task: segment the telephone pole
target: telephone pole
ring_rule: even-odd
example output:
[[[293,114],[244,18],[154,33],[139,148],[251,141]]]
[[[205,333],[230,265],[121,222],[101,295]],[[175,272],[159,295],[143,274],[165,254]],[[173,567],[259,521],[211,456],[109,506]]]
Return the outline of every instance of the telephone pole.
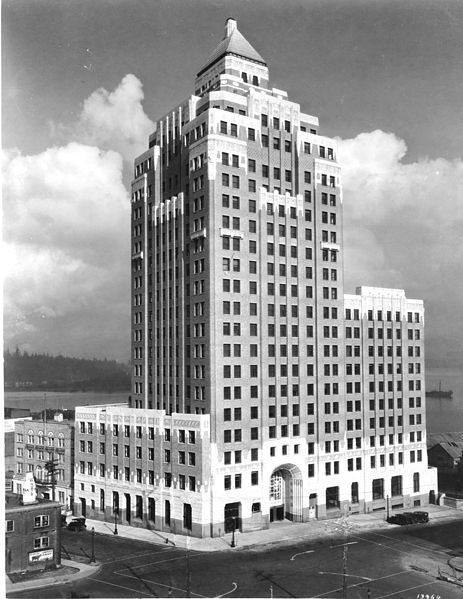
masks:
[[[51,480],[49,484],[52,488],[52,500],[55,501],[56,476],[56,470],[58,463],[58,461],[54,459],[54,451],[52,454],[52,459],[45,463],[45,468]]]

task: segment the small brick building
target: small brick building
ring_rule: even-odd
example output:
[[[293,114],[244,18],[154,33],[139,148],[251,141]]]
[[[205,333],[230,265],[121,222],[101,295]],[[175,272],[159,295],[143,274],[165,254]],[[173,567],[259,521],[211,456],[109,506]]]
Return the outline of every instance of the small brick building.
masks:
[[[59,566],[61,562],[61,507],[59,503],[41,499],[36,499],[35,484],[31,473],[25,477],[20,494],[6,493],[5,500],[5,567],[6,573],[10,573],[40,570],[47,568]]]

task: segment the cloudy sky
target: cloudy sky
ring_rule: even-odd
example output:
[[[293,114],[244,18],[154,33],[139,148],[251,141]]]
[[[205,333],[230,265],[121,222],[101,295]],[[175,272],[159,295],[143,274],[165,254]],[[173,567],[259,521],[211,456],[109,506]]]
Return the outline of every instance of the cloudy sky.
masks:
[[[405,288],[408,297],[425,299],[427,312],[427,360],[430,367],[463,368],[463,3],[459,0],[154,0],[7,0],[3,2],[3,66],[4,342],[7,347],[75,356],[128,359],[130,342],[129,207],[130,166],[135,155],[145,149],[154,121],[193,92],[194,76],[222,38],[225,19],[233,15],[241,31],[268,62],[272,86],[285,90],[306,112],[319,116],[322,134],[339,137],[344,174],[345,270],[346,293],[361,284]]]

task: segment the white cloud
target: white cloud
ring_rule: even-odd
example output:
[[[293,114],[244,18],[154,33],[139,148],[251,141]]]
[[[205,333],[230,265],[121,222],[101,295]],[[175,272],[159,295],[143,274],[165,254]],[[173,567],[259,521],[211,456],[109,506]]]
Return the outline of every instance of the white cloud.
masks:
[[[379,286],[405,288],[407,295],[424,299],[428,312],[428,353],[433,360],[448,359],[463,363],[463,346],[457,331],[463,328],[463,313],[461,306],[463,299],[463,160],[423,159],[411,164],[401,161],[406,155],[406,144],[392,133],[373,131],[348,140],[339,140],[339,160],[343,166],[344,206],[345,276],[346,289],[350,291],[357,285],[363,284]]]
[[[71,143],[63,147],[49,149],[35,156],[23,156],[17,152],[6,153],[4,157],[4,195],[5,297],[5,340],[13,345],[27,343],[37,350],[57,351],[60,346],[66,354],[66,338],[70,340],[76,332],[82,338],[81,329],[85,330],[97,311],[103,328],[116,303],[119,307],[121,322],[127,311],[127,306],[120,304],[127,292],[129,272],[128,268],[129,248],[129,196],[122,182],[122,160],[119,154],[112,152],[102,152],[98,148]],[[123,323],[115,321],[113,315],[112,325],[117,331]],[[111,335],[107,335],[106,342],[112,352]],[[84,345],[78,355],[88,351]]]
[[[154,131],[154,124],[143,111],[142,102],[144,96],[141,82],[132,74],[127,74],[114,91],[110,92],[103,88],[99,88],[84,101],[82,111],[76,127],[76,134],[81,141],[91,144],[95,144],[102,148],[116,150],[128,161],[132,162],[135,157],[147,149],[148,141],[148,135]]]
[[[123,181],[124,159],[128,164],[147,147],[148,136],[155,126],[144,112],[142,84],[134,75],[127,74],[113,92],[99,88],[84,101],[81,114],[75,124],[50,123],[61,143],[34,156],[26,156],[16,149],[3,152],[4,220],[4,282],[5,342],[13,347],[17,345],[28,350],[75,355],[127,358],[129,349],[130,281],[130,198]]]

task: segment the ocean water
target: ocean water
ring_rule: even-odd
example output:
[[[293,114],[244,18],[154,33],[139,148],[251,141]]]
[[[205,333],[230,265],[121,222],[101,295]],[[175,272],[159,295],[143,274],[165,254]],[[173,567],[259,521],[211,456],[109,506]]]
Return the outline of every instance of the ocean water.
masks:
[[[9,407],[28,408],[33,412],[37,412],[45,408],[50,409],[54,408],[59,409],[71,409],[80,406],[110,403],[126,403],[130,392],[119,393],[79,392],[45,392],[33,391],[29,392],[25,391],[5,391],[4,396],[4,405]]]
[[[443,390],[453,390],[453,399],[426,398],[426,409],[427,431],[431,433],[463,431],[463,372],[447,370],[434,371],[430,369],[427,373],[426,380],[426,386],[427,390],[438,389],[440,382]],[[5,391],[4,405],[14,407],[29,408],[33,411],[41,411],[44,407],[70,409],[77,406],[110,403],[126,403],[129,393],[110,393],[78,392],[74,393]]]
[[[453,396],[452,400],[446,399],[426,397],[426,408],[427,430],[429,433],[452,432],[459,432],[463,431],[463,372],[452,370],[436,370],[428,369],[426,377],[426,389],[429,390],[439,389],[440,383],[442,390],[453,390]]]

